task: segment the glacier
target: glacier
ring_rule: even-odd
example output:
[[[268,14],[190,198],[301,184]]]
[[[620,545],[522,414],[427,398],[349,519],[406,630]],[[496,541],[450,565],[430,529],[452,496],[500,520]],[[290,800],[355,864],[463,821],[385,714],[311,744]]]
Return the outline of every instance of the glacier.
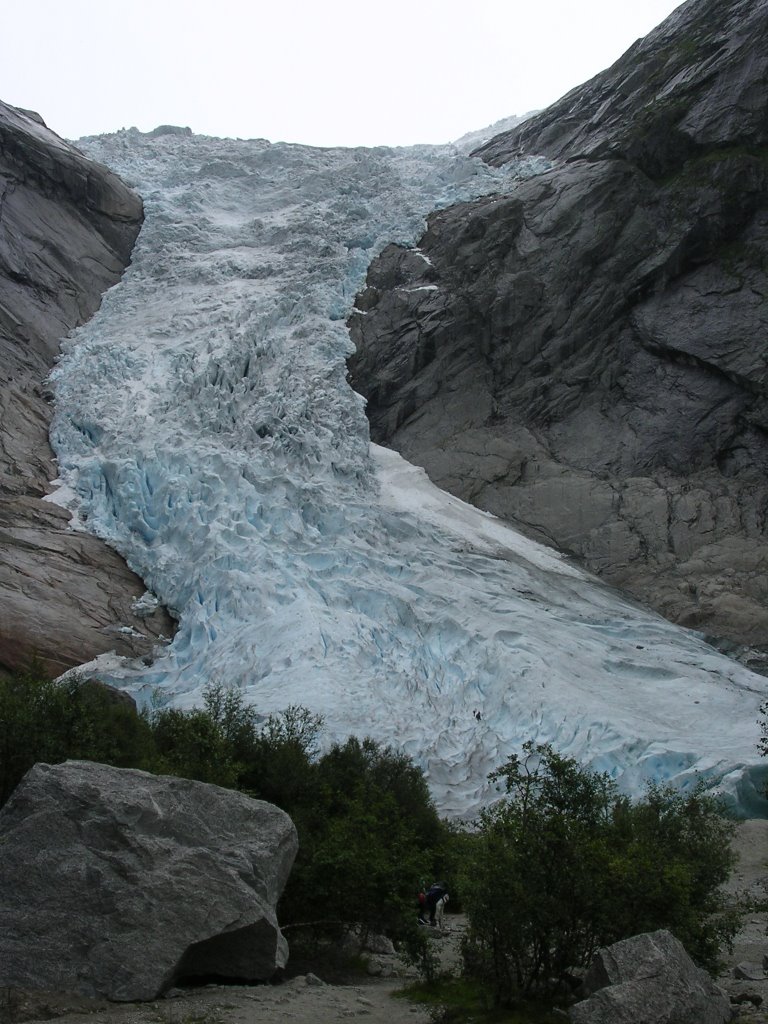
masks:
[[[66,339],[52,377],[56,407],[51,436],[61,474],[52,497],[72,511],[72,528],[91,530],[118,550],[147,584],[146,607],[160,599],[178,617],[178,633],[150,660],[134,662],[103,655],[86,669],[142,701],[194,707],[211,681],[237,687],[262,716],[299,703],[324,716],[324,742],[366,734],[407,752],[423,768],[439,809],[448,816],[470,816],[496,795],[487,775],[532,738],[611,775],[625,793],[639,794],[650,779],[689,788],[702,780],[742,815],[768,814],[762,793],[768,770],[757,754],[759,704],[768,697],[768,681],[716,652],[701,639],[627,600],[554,552],[442,491],[395,453],[370,444],[363,399],[347,384],[345,360],[352,350],[346,322],[370,261],[389,241],[413,246],[431,209],[462,199],[515,188],[516,179],[547,170],[540,160],[493,170],[453,146],[333,149],[177,134],[146,135],[133,129],[78,141],[80,148],[121,175],[145,198],[146,218],[129,269],[93,319]]]

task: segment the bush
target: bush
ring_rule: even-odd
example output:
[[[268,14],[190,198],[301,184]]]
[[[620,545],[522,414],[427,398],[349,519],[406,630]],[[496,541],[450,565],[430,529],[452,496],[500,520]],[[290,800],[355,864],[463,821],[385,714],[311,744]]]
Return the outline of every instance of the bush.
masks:
[[[735,934],[736,916],[725,911],[718,892],[732,865],[730,846],[733,826],[723,817],[716,802],[698,792],[686,797],[666,788],[651,787],[645,800],[633,805],[618,794],[613,782],[546,747],[527,743],[521,757],[513,756],[492,778],[503,781],[507,796],[481,815],[469,847],[463,882],[464,901],[470,925],[464,948],[466,971],[490,985],[498,1003],[508,1004],[568,981],[572,970],[587,966],[598,947],[647,930],[668,927],[702,965],[713,967],[720,943]]]
[[[152,741],[149,726],[137,712],[131,700],[95,680],[84,680],[74,674],[59,682],[48,679],[38,664],[33,663],[27,671],[0,679],[0,806],[5,803],[26,772],[37,762],[56,764],[68,759],[92,760],[120,767],[147,767],[151,759]]]
[[[238,786],[255,797],[274,803],[290,813],[311,799],[314,765],[318,756],[318,741],[323,722],[322,717],[301,706],[291,705],[281,713],[269,715],[262,727],[253,731],[248,743],[240,745],[237,752],[242,765]]]
[[[155,712],[151,718],[152,733],[155,745],[155,755],[151,769],[159,774],[169,774],[236,789],[240,767],[233,757],[232,746],[217,723],[205,709],[182,710],[170,708]]]
[[[740,923],[740,908],[728,905],[719,889],[730,874],[734,861],[731,844],[736,826],[726,816],[718,800],[703,793],[701,788],[686,796],[669,787],[650,785],[643,801],[631,805],[625,798],[615,800],[612,825],[615,847],[609,880],[618,896],[613,908],[615,932],[617,939],[663,927],[672,931],[698,963],[709,970],[717,970],[721,947],[730,945]]]
[[[185,709],[155,707],[148,716],[155,746],[154,772],[171,774],[241,790],[256,798],[269,801],[288,811],[303,798],[312,761],[317,755],[317,739],[323,720],[302,707],[290,706],[280,714],[271,715],[262,721],[255,708],[246,704],[242,693],[216,682],[203,689],[203,708]]]
[[[342,745],[338,744],[314,763],[304,798],[291,809],[300,837],[300,850],[281,905],[281,918],[287,925],[315,921],[323,923],[326,934],[360,925],[363,929],[398,936],[405,933],[415,917],[415,881],[432,869],[432,848],[442,833],[440,823],[421,771],[406,757],[369,739],[350,738]]]

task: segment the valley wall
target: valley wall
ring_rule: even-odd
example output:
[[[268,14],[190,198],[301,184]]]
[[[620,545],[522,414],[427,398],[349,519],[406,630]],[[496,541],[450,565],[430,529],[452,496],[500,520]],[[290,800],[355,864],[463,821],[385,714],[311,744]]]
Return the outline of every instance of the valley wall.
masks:
[[[367,398],[373,440],[391,446],[425,469],[436,484],[547,541],[678,624],[699,630],[758,670],[768,666],[768,311],[768,4],[763,0],[690,0],[616,64],[542,113],[485,144],[476,154],[495,166],[531,154],[549,157],[551,169],[507,194],[484,198],[433,214],[416,250],[391,245],[373,263],[349,325],[357,351],[350,361],[351,384]]]
[[[51,412],[45,380],[56,358],[60,339],[94,314],[104,291],[120,279],[143,221],[142,201],[116,175],[88,159],[45,127],[37,114],[0,103],[0,672],[26,668],[33,656],[53,675],[113,648],[124,654],[149,653],[160,632],[170,636],[174,625],[163,611],[144,618],[133,612],[131,603],[145,591],[143,585],[115,552],[93,536],[69,529],[70,513],[45,499],[58,473],[47,438]]]

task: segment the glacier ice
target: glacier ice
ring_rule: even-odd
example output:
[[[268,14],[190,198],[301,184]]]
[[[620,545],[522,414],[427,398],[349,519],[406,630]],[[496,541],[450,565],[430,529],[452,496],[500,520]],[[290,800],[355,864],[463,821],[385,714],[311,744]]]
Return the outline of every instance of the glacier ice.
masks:
[[[448,815],[468,815],[493,796],[486,776],[527,739],[546,742],[615,777],[626,792],[639,793],[649,778],[689,786],[701,777],[745,813],[766,813],[757,789],[768,773],[757,757],[757,708],[768,693],[768,681],[715,652],[698,638],[623,599],[559,556],[430,484],[425,475],[392,452],[370,445],[363,401],[347,384],[345,360],[351,349],[345,321],[371,258],[388,242],[414,243],[431,208],[510,187],[525,168],[491,169],[451,147],[332,149],[175,135],[151,137],[132,130],[81,141],[80,147],[133,183],[145,199],[146,221],[125,279],[106,295],[99,314],[65,341],[54,379],[57,407],[51,434],[61,470],[61,499],[72,509],[74,526],[92,530],[113,545],[179,619],[178,634],[150,666],[103,656],[90,670],[148,702],[156,694],[180,707],[194,706],[211,680],[238,687],[264,715],[298,702],[325,716],[327,742],[350,734],[371,735],[409,752],[424,768],[439,807]]]

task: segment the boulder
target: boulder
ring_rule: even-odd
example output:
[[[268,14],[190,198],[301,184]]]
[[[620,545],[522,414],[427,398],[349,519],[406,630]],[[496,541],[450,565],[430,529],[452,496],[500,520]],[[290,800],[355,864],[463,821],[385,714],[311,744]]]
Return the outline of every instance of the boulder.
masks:
[[[266,980],[287,962],[287,945],[277,925],[275,909],[297,850],[296,831],[289,817],[275,806],[212,785],[85,762],[71,761],[55,766],[38,764],[29,772],[0,813],[0,986],[66,991],[118,1001],[151,1000],[173,986],[195,978]]]
[[[47,129],[39,115],[0,103],[0,608],[0,671],[25,667],[34,653],[53,675],[113,648],[122,654],[149,654],[161,634],[172,636],[173,623],[163,609],[143,619],[135,614],[131,604],[144,593],[143,584],[100,539],[69,529],[70,513],[44,500],[58,474],[47,438],[51,412],[45,381],[56,358],[61,338],[96,312],[103,292],[118,281],[128,262],[143,219],[142,200],[116,176]]]
[[[584,988],[593,994],[568,1010],[572,1024],[723,1024],[731,1019],[730,1000],[704,971],[696,967],[680,942],[665,930],[635,936],[600,950],[584,979]]]
[[[758,981],[764,981],[768,980],[768,972],[761,963],[749,962],[739,962],[733,969],[734,977],[739,980]]]
[[[768,311],[768,129],[763,113],[768,102],[768,0],[690,0],[607,70],[547,110],[488,143],[477,154],[495,164],[540,153],[552,162],[551,169],[503,193],[433,213],[416,251],[391,245],[372,264],[349,327],[357,350],[349,362],[351,385],[366,397],[372,437],[426,469],[433,482],[561,550],[677,623],[700,631],[756,669],[768,665],[768,543],[764,512],[768,499]]]

